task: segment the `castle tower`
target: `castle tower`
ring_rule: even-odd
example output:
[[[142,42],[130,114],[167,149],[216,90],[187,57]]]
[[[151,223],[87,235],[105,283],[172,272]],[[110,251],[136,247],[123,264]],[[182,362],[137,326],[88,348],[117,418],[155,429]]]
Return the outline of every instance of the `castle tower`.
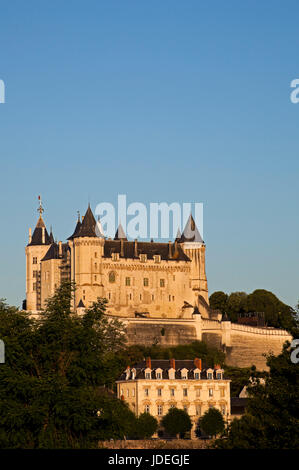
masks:
[[[71,252],[71,279],[76,283],[76,289],[74,303],[74,309],[78,309],[90,306],[97,298],[103,296],[102,267],[102,260],[104,253],[104,238],[100,236],[101,232],[96,221],[89,205],[85,215],[82,219],[82,222],[78,221],[73,235],[68,239]]]
[[[25,249],[26,257],[26,310],[36,311],[41,309],[41,260],[45,255],[51,243],[51,238],[48,233],[42,217],[43,209],[40,196],[38,197],[39,203],[38,211],[39,213],[39,217],[33,233],[29,227],[29,240]]]
[[[209,304],[207,280],[205,266],[205,245],[199,232],[191,213],[187,222],[181,237],[176,239],[181,245],[185,253],[192,261],[191,270],[191,287],[195,297],[195,304],[198,305],[198,296],[202,296],[207,303]]]

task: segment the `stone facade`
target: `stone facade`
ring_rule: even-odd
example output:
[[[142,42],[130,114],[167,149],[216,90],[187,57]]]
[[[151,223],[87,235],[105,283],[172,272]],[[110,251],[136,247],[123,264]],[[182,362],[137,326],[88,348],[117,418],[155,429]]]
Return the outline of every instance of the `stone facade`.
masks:
[[[230,419],[230,381],[224,378],[223,371],[219,366],[211,367],[202,367],[201,359],[189,360],[152,360],[148,357],[147,360],[128,368],[117,381],[117,396],[127,402],[131,410],[138,416],[143,412],[147,412],[154,416],[159,422],[171,407],[183,409],[189,414],[193,425],[190,437],[194,437],[195,428],[198,420],[210,407],[216,407],[228,423]]]
[[[97,223],[89,206],[84,218],[78,220],[74,233],[66,243],[55,243],[52,235],[48,235],[41,213],[32,237],[30,229],[29,243],[26,248],[26,310],[37,311],[43,308],[48,297],[52,295],[63,279],[73,280],[76,285],[74,309],[89,307],[99,297],[105,297],[108,301],[107,314],[123,317],[147,316],[153,318],[191,318],[193,310],[199,307],[199,296],[208,306],[208,292],[205,268],[205,244],[201,239],[191,215],[188,221],[183,234],[172,243],[164,243],[128,241],[120,226],[114,240],[105,239],[97,228]],[[186,236],[193,226],[192,233],[198,234],[198,238],[191,242]],[[124,234],[120,239],[119,234]]]

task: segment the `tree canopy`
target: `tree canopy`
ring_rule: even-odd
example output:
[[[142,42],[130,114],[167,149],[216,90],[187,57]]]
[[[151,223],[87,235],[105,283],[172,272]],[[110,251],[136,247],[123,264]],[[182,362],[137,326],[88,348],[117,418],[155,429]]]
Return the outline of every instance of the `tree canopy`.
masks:
[[[9,307],[2,301],[0,305],[0,337],[6,344],[5,364],[0,364],[0,447],[15,448],[96,447],[99,439],[122,438],[129,433],[134,423],[135,417],[124,402],[115,398],[109,388],[109,384],[114,382],[118,365],[113,363],[112,357],[125,346],[125,337],[122,324],[114,320],[110,321],[105,316],[105,300],[99,299],[81,316],[74,314],[71,309],[71,301],[75,286],[65,282],[49,300],[39,319],[32,319],[26,314]]]
[[[238,315],[250,312],[264,312],[265,316],[265,322],[267,326],[285,329],[289,331],[296,325],[296,311],[291,307],[285,304],[276,297],[272,292],[262,289],[258,289],[250,294],[246,294],[245,292],[234,292],[228,295],[221,291],[214,292],[209,299],[211,308],[215,309],[219,309],[222,313],[227,315],[228,319],[235,323],[238,319]]]
[[[223,432],[225,428],[225,423],[222,415],[220,411],[213,407],[206,411],[202,417],[198,421],[196,429],[196,433],[197,437],[201,437],[202,431],[206,435],[211,436],[215,436]]]
[[[220,448],[263,449],[299,449],[299,365],[291,362],[291,350],[290,345],[286,343],[281,354],[277,356],[269,355],[267,360],[267,364],[270,368],[269,373],[265,378],[264,384],[258,380],[254,381],[247,389],[249,397],[245,415],[238,420],[236,418],[231,424],[224,439],[221,439],[216,442],[216,446]]]
[[[175,436],[178,434],[184,434],[189,431],[190,431],[192,427],[192,423],[190,418],[187,412],[181,409],[180,409],[174,407],[169,409],[168,413],[163,417],[161,423],[166,432],[170,435]]]

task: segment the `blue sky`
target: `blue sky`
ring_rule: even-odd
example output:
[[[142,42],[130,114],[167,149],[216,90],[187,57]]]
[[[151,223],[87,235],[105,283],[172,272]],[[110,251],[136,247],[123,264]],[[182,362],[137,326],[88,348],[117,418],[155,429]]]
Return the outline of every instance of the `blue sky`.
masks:
[[[55,237],[64,240],[72,233],[78,208],[84,214],[89,199],[93,208],[101,201],[115,202],[118,194],[126,194],[129,202],[181,202],[196,201],[204,203],[204,236],[207,247],[207,272],[210,293],[216,290],[250,292],[258,287],[270,290],[293,307],[299,298],[298,275],[298,240],[299,106],[290,102],[290,81],[299,77],[298,2],[222,1],[93,1],[2,1],[0,5],[0,77],[6,84],[6,104],[0,104],[1,211],[0,250],[0,296],[19,306],[25,295],[25,253],[29,226],[34,227],[37,219],[37,195],[41,193],[45,207],[44,217],[48,227],[52,223]]]

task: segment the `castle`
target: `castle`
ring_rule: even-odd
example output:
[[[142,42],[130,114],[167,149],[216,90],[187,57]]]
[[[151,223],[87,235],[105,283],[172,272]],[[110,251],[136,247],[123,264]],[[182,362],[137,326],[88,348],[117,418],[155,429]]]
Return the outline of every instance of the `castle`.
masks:
[[[121,225],[117,229],[114,239],[104,239],[99,220],[97,223],[89,205],[84,217],[79,217],[73,233],[65,243],[55,243],[52,232],[48,234],[42,215],[43,209],[40,202],[38,222],[33,232],[29,228],[29,240],[26,250],[26,310],[37,311],[43,309],[47,298],[52,295],[63,280],[75,281],[76,289],[73,308],[77,311],[89,307],[99,296],[108,299],[107,314],[123,317],[191,318],[192,313],[200,307],[200,301],[208,306],[208,292],[205,268],[205,246],[191,214],[182,235],[178,234],[176,241],[167,243],[128,241]]]
[[[106,314],[119,319],[123,322],[126,329],[128,344],[160,345],[165,346],[189,343],[196,340],[201,340],[225,351],[227,364],[242,367],[247,367],[255,364],[258,369],[266,369],[266,360],[264,355],[271,351],[278,355],[285,340],[291,341],[291,337],[286,331],[274,328],[258,327],[232,323],[217,310],[212,310],[209,306],[207,281],[205,267],[205,246],[191,214],[182,233],[178,233],[174,242],[163,243],[134,241],[128,241],[121,225],[117,229],[114,239],[107,239],[103,236],[100,222],[96,220],[89,205],[84,217],[79,217],[73,233],[65,243],[55,242],[52,232],[48,233],[42,216],[43,210],[40,202],[39,210],[40,214],[34,232],[29,228],[29,241],[26,247],[26,296],[25,309],[32,315],[39,315],[47,300],[64,280],[74,281],[76,286],[72,309],[79,314],[84,312],[99,296],[108,300]]]

